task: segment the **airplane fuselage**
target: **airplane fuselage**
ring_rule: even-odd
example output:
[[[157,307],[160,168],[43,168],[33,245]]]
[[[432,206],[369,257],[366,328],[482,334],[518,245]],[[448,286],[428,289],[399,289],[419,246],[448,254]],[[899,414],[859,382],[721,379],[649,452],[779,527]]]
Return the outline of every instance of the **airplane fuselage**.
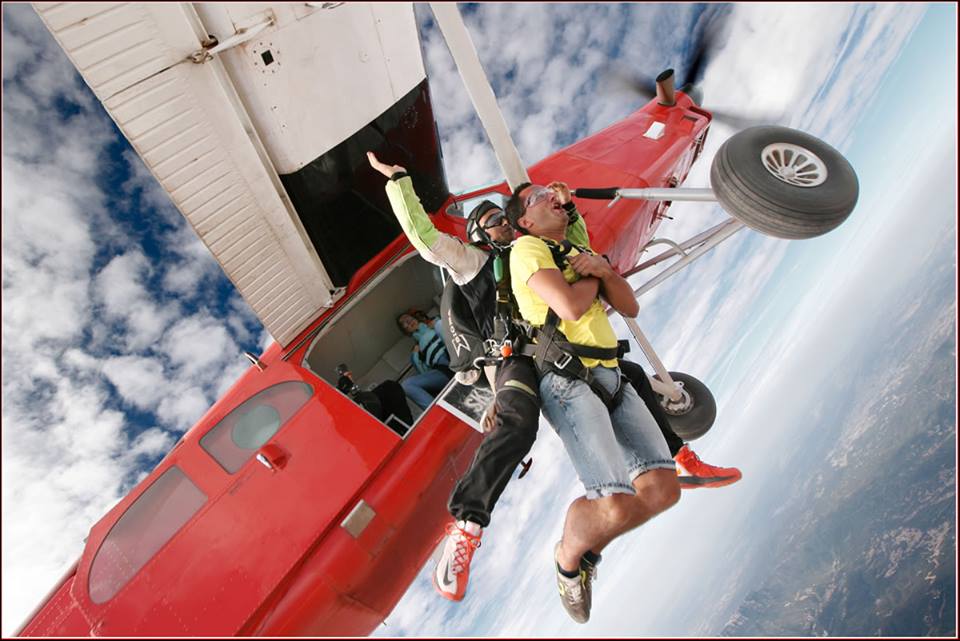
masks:
[[[284,347],[275,342],[224,396],[190,429],[158,466],[92,528],[80,560],[21,629],[21,635],[197,636],[242,635],[367,635],[388,616],[434,550],[450,517],[445,504],[452,487],[468,466],[483,435],[440,402],[432,404],[402,437],[335,388],[320,352],[341,347],[340,333],[361,341],[364,329],[357,324],[383,297],[394,273],[424,269],[401,234],[355,272],[340,299]],[[564,181],[572,187],[644,187],[682,184],[704,141],[711,117],[680,93],[676,106],[664,107],[652,102],[617,124],[552,155],[528,169],[534,182]],[[578,201],[595,250],[609,257],[619,271],[631,269],[660,222],[668,203],[624,200],[609,208],[607,201]],[[431,217],[439,230],[463,237],[465,220],[448,212],[454,203],[490,191],[509,194],[505,183],[448,199]]]

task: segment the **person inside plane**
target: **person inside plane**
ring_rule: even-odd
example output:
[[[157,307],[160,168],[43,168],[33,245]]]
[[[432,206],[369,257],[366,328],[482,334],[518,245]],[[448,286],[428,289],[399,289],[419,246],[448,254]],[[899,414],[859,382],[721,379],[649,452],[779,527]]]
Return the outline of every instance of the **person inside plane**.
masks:
[[[426,409],[454,375],[449,367],[450,361],[443,339],[438,330],[439,325],[417,310],[412,310],[413,313],[403,313],[398,316],[397,323],[402,330],[417,341],[412,350],[410,359],[417,372],[414,376],[408,377],[401,382],[403,390],[412,401],[422,409]],[[428,319],[427,322],[418,320],[417,316]]]
[[[349,368],[344,362],[337,366],[336,371],[338,378],[336,385],[337,389],[364,407],[367,411],[386,424],[399,434],[404,435],[412,423],[412,417],[405,393],[401,385],[393,380],[387,380],[380,383],[368,391],[363,390],[357,385]]]
[[[532,448],[539,425],[540,402],[538,377],[531,358],[514,354],[504,359],[497,369],[494,387],[495,397],[490,423],[483,426],[487,434],[478,448],[470,467],[454,487],[447,504],[454,521],[447,528],[448,535],[433,575],[434,586],[442,597],[456,601],[464,599],[472,556],[480,544],[483,529],[489,526],[493,509],[515,470]],[[387,178],[386,190],[394,213],[409,240],[425,260],[445,268],[468,301],[480,334],[491,339],[496,286],[494,256],[508,248],[516,236],[502,208],[490,201],[482,201],[470,214],[467,223],[468,244],[456,237],[437,231],[424,210],[403,167],[381,162],[373,152],[367,152],[371,167]],[[683,487],[717,487],[736,482],[741,476],[739,469],[717,467],[705,463],[673,432],[643,369],[637,364],[622,360],[621,369],[653,414],[676,460],[699,483]],[[585,223],[576,209],[567,186],[561,183],[550,183],[569,218],[567,238],[576,244],[589,244]]]

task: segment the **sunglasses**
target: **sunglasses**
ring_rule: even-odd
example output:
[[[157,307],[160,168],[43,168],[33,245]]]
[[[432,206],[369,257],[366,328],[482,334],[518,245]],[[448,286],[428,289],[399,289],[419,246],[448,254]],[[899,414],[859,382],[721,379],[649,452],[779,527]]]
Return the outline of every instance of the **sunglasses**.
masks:
[[[547,199],[554,194],[554,191],[545,187],[538,186],[533,188],[525,200],[524,209],[528,208],[537,204]]]
[[[485,224],[482,225],[482,229],[487,230],[502,225],[507,222],[506,215],[502,210],[500,212],[492,214],[487,220]]]

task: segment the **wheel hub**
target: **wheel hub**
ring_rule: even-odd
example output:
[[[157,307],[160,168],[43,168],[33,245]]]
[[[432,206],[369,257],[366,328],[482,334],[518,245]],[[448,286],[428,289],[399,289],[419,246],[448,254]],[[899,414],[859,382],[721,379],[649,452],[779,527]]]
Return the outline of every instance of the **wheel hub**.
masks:
[[[671,415],[678,416],[682,415],[690,411],[693,406],[693,400],[689,392],[685,390],[682,381],[675,381],[680,390],[681,397],[675,401],[666,396],[662,398],[661,404],[666,412]]]
[[[814,153],[798,145],[787,143],[773,143],[765,147],[761,152],[761,161],[769,173],[782,182],[799,187],[815,187],[822,184],[826,181],[828,173],[825,163]]]

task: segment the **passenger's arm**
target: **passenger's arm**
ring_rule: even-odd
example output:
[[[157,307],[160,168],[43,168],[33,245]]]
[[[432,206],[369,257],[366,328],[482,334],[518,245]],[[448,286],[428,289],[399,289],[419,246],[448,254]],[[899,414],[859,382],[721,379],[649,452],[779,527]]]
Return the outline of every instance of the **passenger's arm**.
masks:
[[[571,284],[567,283],[559,269],[546,268],[538,271],[531,275],[527,281],[527,286],[549,306],[553,309],[561,320],[576,321],[586,312],[597,298],[599,289],[599,279],[589,277],[583,278]]]
[[[568,224],[565,237],[569,241],[574,245],[580,247],[590,248],[589,239],[585,222],[576,207],[572,200],[572,195],[566,183],[558,181],[549,183],[548,188],[552,189],[556,194],[559,202],[563,207],[567,214],[568,218]]]
[[[424,374],[427,370],[426,366],[422,362],[419,356],[419,345],[415,345],[410,355],[410,359],[416,371],[420,374]]]
[[[619,275],[605,259],[597,255],[582,253],[569,259],[570,266],[581,276],[599,278],[600,292],[604,299],[617,311],[624,316],[632,318],[636,317],[639,311],[639,307],[635,294],[627,281]]]
[[[466,244],[456,237],[438,231],[428,216],[414,190],[412,180],[401,165],[390,165],[380,162],[372,152],[367,152],[368,160],[372,167],[387,178],[386,190],[392,210],[408,239],[424,259],[431,263],[447,269],[455,283],[462,285],[472,280],[484,265],[488,257],[484,251]]]

